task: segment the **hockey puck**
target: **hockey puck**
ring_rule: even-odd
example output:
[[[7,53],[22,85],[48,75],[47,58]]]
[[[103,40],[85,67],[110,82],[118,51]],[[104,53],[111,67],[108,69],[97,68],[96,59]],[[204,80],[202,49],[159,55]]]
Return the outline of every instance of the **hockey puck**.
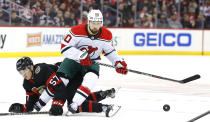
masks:
[[[163,110],[166,112],[170,110],[170,106],[167,104],[166,103],[163,107]]]

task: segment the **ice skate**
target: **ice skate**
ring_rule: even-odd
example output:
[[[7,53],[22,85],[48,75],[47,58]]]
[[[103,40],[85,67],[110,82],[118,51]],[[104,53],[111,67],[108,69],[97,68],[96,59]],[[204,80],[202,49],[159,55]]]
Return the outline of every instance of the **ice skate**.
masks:
[[[113,88],[109,89],[111,90],[102,91],[101,94],[102,97],[106,98],[110,97],[111,98],[115,98],[115,96],[116,90]]]
[[[116,115],[116,113],[120,110],[121,106],[113,105],[105,105],[103,106],[103,110],[105,113],[106,117],[114,117],[112,116]]]
[[[73,103],[68,106],[68,111],[66,112],[66,116],[69,116],[73,114],[78,113],[77,110],[77,105],[74,103]]]

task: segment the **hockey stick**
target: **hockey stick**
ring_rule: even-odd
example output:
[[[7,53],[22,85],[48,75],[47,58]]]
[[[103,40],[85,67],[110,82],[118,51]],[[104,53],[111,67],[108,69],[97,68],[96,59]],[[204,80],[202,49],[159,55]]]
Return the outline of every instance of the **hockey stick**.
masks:
[[[140,74],[152,77],[160,79],[167,80],[180,83],[187,83],[200,78],[200,75],[198,74],[195,75],[184,79],[182,80],[177,80],[173,79],[160,76],[147,73],[134,70],[130,69],[127,70],[130,72],[134,72],[132,73]],[[112,68],[116,68],[114,66],[107,64],[96,62],[95,61],[96,64],[108,67]]]
[[[33,115],[37,114],[35,115],[44,114],[49,114],[49,111],[43,111],[41,112],[30,112],[16,113],[11,112],[7,113],[0,113],[0,116],[4,116],[17,115]]]
[[[204,113],[186,122],[193,122],[209,114],[210,114],[210,110],[208,111],[207,111]]]

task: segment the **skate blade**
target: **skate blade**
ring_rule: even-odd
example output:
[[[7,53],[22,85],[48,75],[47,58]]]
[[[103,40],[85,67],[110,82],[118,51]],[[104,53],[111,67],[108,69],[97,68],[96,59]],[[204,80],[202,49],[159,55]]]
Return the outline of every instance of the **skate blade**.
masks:
[[[72,116],[74,114],[72,112],[68,111],[65,113],[65,116]]]
[[[121,106],[114,106],[114,107],[109,113],[108,115],[107,113],[107,117],[112,117],[116,115],[121,108]]]

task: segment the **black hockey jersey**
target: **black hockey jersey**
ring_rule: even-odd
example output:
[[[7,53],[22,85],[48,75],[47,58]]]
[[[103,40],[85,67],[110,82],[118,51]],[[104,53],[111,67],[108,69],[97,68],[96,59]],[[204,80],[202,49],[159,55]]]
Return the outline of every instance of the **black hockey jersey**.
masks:
[[[39,64],[34,65],[33,77],[29,80],[24,79],[23,86],[26,92],[26,103],[24,106],[24,112],[32,111],[35,103],[39,100],[39,96],[41,95],[41,91],[43,91],[43,89],[46,89],[47,93],[55,99],[57,99],[65,101],[64,94],[62,91],[65,91],[63,90],[58,90],[56,89],[60,89],[65,88],[65,87],[61,80],[56,74],[57,68],[58,70],[58,65],[55,65],[43,63],[39,63]],[[56,92],[56,94],[54,94],[54,91],[57,91],[55,90],[60,91],[60,92]],[[59,64],[61,63],[57,63],[55,64]]]

